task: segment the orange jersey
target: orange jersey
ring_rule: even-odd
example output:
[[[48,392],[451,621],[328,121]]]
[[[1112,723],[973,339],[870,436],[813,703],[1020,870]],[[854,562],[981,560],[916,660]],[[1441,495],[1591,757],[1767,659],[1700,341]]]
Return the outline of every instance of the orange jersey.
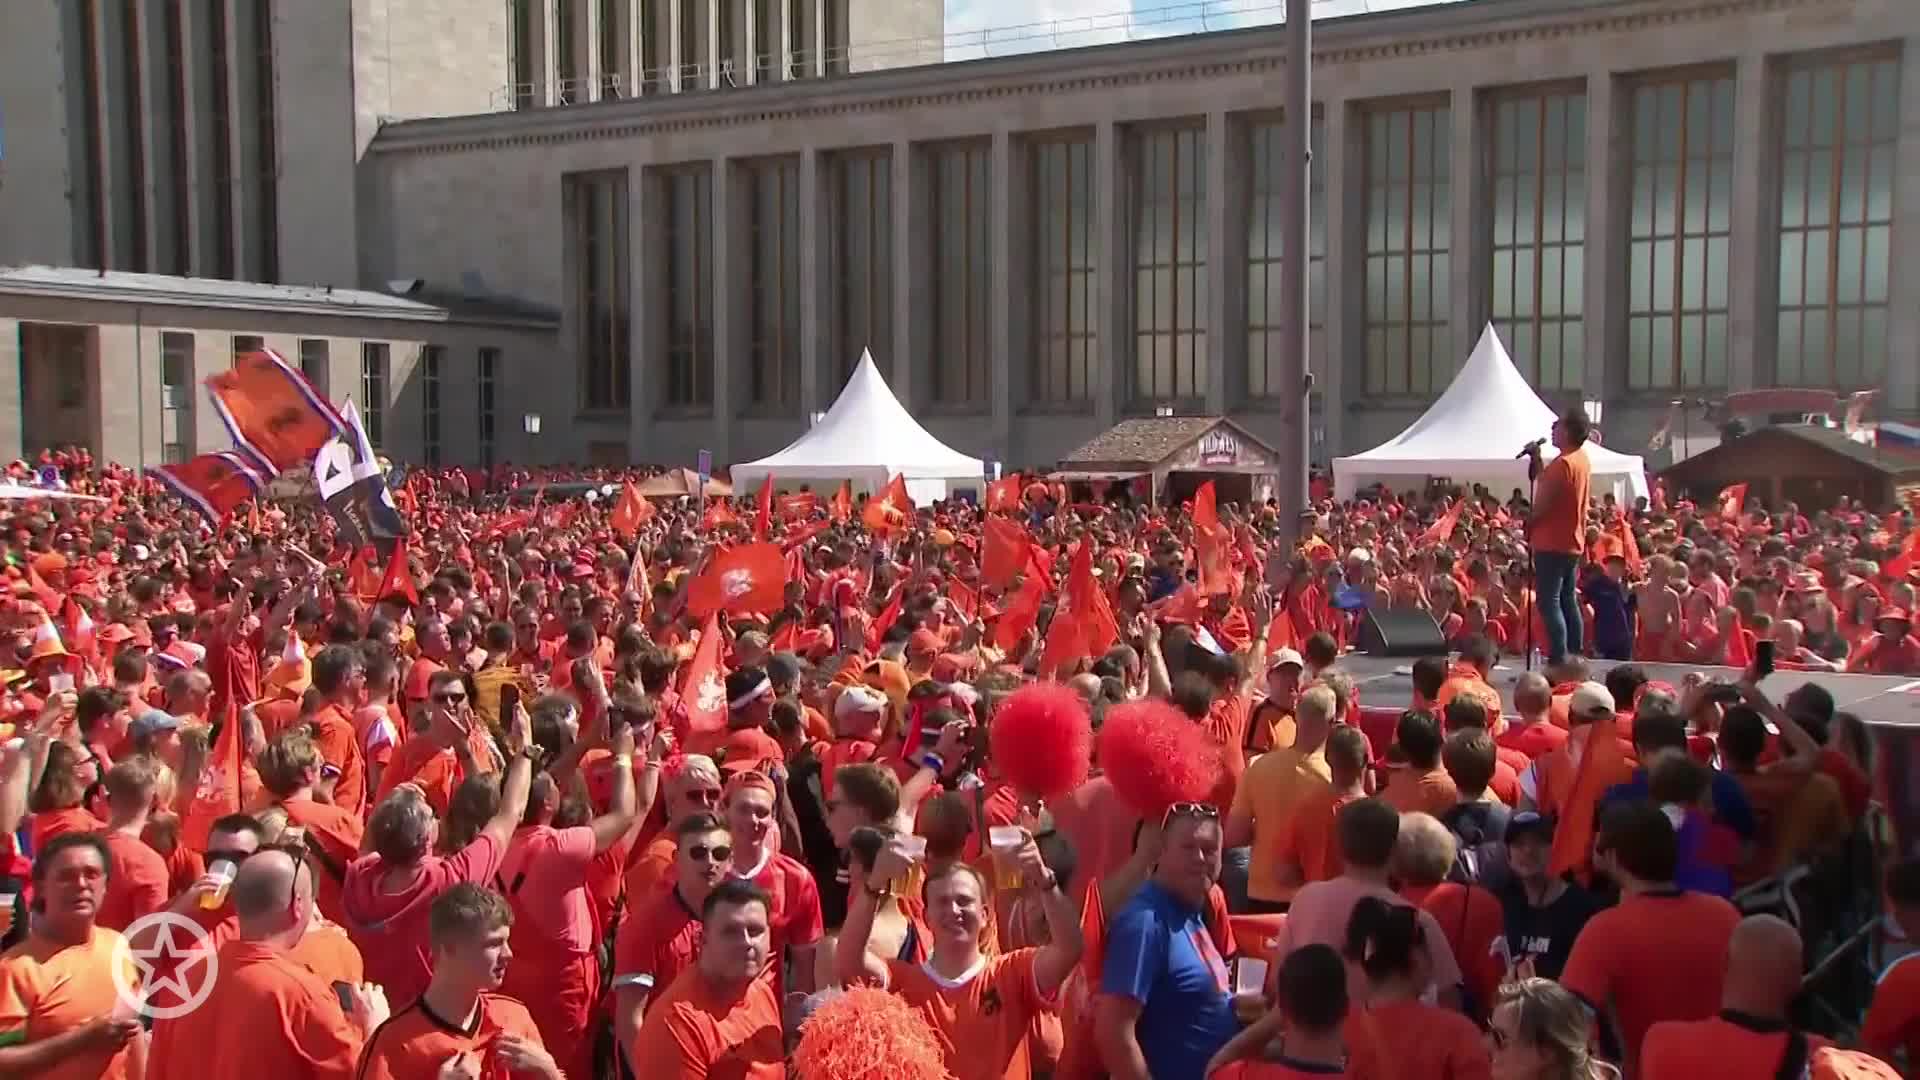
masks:
[[[113,1012],[118,1001],[112,966],[119,964],[127,985],[136,985],[139,975],[118,931],[96,926],[86,942],[68,947],[33,933],[0,957],[0,1046],[29,1044],[57,1037]],[[34,1074],[47,1080],[119,1080],[129,1075],[128,1047],[115,1050],[99,1049],[75,1053],[51,1069]]]
[[[1788,1026],[1761,1023],[1733,1012],[1698,1021],[1671,1021],[1655,1024],[1647,1033],[1640,1050],[1638,1080],[1715,1080],[1720,1077],[1763,1078],[1777,1075],[1789,1041]],[[1830,1043],[1816,1036],[1806,1036],[1808,1055]]]
[[[469,1023],[437,1016],[422,1000],[387,1019],[369,1038],[361,1057],[357,1080],[406,1080],[434,1077],[447,1059],[469,1052],[478,1058],[482,1080],[503,1080],[535,1074],[512,1072],[498,1057],[494,1049],[502,1035],[512,1035],[537,1044],[542,1040],[525,1006],[509,997],[482,993]]]
[[[1920,953],[1910,953],[1891,964],[1880,977],[1874,991],[1873,998],[1861,1029],[1860,1040],[1864,1048],[1889,1061],[1897,1051],[1904,1049],[1909,1063],[1920,1062],[1920,963],[1915,962]]]
[[[330,984],[290,957],[260,943],[235,940],[218,950],[215,982],[202,1006],[178,1018],[155,1023],[147,1080],[257,1080],[262,1077],[351,1077],[361,1049],[362,1035],[344,1013]]]
[[[1301,884],[1331,879],[1342,872],[1344,864],[1334,830],[1337,816],[1342,807],[1364,796],[1335,792],[1329,784],[1307,796],[1288,820],[1276,838],[1274,850],[1276,863],[1297,865],[1302,873]]]
[[[116,830],[102,834],[110,856],[106,890],[96,915],[96,923],[109,929],[123,931],[134,921],[165,907],[170,895],[168,862],[144,841]]]
[[[947,1067],[956,1080],[1023,1080],[1031,1075],[1027,1037],[1033,1019],[1050,1006],[1035,982],[1034,959],[1038,950],[1022,949],[982,960],[979,970],[963,981],[945,980],[926,967],[893,960],[887,962],[892,988],[927,1019],[944,1047]]]
[[[364,829],[360,816],[340,807],[307,799],[292,799],[279,803],[287,815],[288,825],[305,828],[310,848],[318,848],[321,856],[313,860],[322,864],[316,877],[316,903],[322,915],[332,922],[343,922],[345,918],[341,892],[346,867],[358,856]]]
[[[776,987],[776,964],[741,990],[730,994],[718,991],[696,967],[685,972],[646,1011],[644,1022],[628,1049],[628,1060],[636,1076],[700,1080],[707,1077],[750,1080],[783,1080],[786,1075],[781,1006]]]
[[[1344,1038],[1349,1050],[1349,1070],[1357,1077],[1399,1077],[1443,1080],[1490,1080],[1491,1068],[1490,1054],[1475,1022],[1455,1011],[1415,1000],[1386,1002],[1350,1011],[1344,1025]]]

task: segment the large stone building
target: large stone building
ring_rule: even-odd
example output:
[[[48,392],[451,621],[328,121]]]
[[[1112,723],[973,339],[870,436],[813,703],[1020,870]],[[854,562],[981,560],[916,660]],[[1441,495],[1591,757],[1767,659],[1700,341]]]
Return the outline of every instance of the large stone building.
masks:
[[[1224,414],[1277,443],[1281,384],[1277,233],[1284,31],[1265,28],[690,93],[576,104],[555,62],[519,63],[508,96],[537,107],[385,124],[367,141],[345,208],[280,234],[316,265],[355,267],[357,283],[484,281],[488,292],[559,312],[557,342],[512,406],[547,418],[538,456],[688,462],[703,447],[724,463],[770,452],[798,434],[868,347],[911,409],[952,445],[1013,464],[1050,462],[1122,417],[1163,411]],[[1761,386],[1880,387],[1883,414],[1920,411],[1920,265],[1894,237],[1920,238],[1920,5],[1909,0],[1477,0],[1316,24],[1310,274],[1315,457],[1362,449],[1396,432],[1443,388],[1486,322],[1497,325],[1522,369],[1550,400],[1597,402],[1610,444],[1643,442],[1672,401]],[[411,456],[418,425],[396,415],[389,451]],[[707,39],[677,46],[719,70],[712,15]],[[588,98],[610,68],[587,57]],[[8,168],[18,150],[9,111]]]

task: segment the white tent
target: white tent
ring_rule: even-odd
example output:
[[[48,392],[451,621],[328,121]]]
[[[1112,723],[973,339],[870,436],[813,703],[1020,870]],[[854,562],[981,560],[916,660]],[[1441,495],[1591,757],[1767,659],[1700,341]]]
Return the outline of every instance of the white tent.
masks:
[[[1334,459],[1335,498],[1350,499],[1362,484],[1416,477],[1444,477],[1458,484],[1482,484],[1502,498],[1511,488],[1527,486],[1527,461],[1515,456],[1528,441],[1548,438],[1556,415],[1519,373],[1490,324],[1445,393],[1416,421],[1395,438],[1362,454]],[[1594,494],[1611,492],[1624,501],[1649,493],[1642,458],[1587,443]],[[1550,443],[1542,446],[1543,459],[1550,460],[1557,453]]]
[[[770,474],[776,483],[850,480],[856,489],[880,491],[895,473],[904,476],[910,494],[917,502],[939,499],[954,487],[978,487],[984,477],[984,462],[951,449],[925,430],[898,401],[866,351],[839,396],[821,420],[781,451],[760,460],[734,466],[731,472],[732,487],[740,494],[754,489]]]
[[[0,501],[28,500],[63,500],[89,502],[107,502],[104,498],[58,489],[36,487],[10,482],[0,484]]]

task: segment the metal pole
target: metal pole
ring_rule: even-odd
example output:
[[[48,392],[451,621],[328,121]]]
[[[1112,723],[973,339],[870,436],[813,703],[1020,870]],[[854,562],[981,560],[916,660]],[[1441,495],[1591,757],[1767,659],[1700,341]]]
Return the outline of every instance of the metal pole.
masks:
[[[1286,61],[1280,222],[1282,242],[1280,323],[1285,329],[1281,431],[1277,488],[1283,534],[1289,540],[1298,538],[1299,512],[1308,506],[1310,394],[1307,267],[1311,128],[1311,0],[1287,0],[1285,22],[1288,49]]]

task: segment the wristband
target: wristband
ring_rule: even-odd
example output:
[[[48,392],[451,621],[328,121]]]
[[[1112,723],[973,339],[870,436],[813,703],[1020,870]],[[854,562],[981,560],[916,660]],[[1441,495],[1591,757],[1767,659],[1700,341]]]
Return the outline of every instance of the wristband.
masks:
[[[921,758],[922,767],[932,769],[937,775],[944,774],[946,767],[945,759],[935,752],[929,751],[923,754]]]
[[[631,769],[633,758],[627,755],[614,756],[613,761],[615,767],[625,769]]]

